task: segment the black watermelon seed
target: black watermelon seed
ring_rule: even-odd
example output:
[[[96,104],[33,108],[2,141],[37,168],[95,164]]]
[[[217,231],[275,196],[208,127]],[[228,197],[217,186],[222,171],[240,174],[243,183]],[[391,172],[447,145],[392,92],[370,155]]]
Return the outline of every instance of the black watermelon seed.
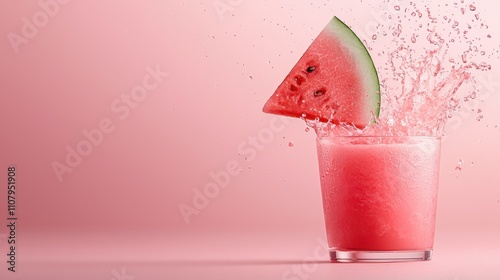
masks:
[[[309,73],[313,73],[311,72],[315,71],[316,67],[314,66],[309,66],[306,71]]]
[[[318,97],[323,95],[325,94],[325,90],[321,89],[314,92],[314,97]]]

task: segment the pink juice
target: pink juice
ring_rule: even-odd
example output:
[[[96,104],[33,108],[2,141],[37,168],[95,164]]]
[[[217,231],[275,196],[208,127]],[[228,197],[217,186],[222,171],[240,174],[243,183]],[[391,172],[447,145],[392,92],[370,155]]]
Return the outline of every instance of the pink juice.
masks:
[[[440,139],[436,137],[318,137],[317,143],[326,227],[329,246],[332,252],[343,251],[402,251],[431,252],[433,246],[439,166]],[[418,253],[416,258],[424,258]]]

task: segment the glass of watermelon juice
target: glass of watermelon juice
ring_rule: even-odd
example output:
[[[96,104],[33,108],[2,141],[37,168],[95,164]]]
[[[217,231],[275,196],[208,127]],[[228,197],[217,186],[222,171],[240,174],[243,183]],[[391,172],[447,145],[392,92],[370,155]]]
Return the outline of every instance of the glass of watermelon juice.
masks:
[[[317,138],[317,147],[320,171],[323,204],[327,236],[331,259],[335,262],[384,262],[430,260],[433,250],[440,157],[440,138],[411,136],[404,137],[372,136],[319,136]]]

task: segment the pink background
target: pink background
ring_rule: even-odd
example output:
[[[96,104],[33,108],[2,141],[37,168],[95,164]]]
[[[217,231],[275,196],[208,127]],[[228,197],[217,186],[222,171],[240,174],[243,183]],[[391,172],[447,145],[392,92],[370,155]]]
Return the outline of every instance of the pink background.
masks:
[[[299,120],[279,118],[261,113],[261,107],[328,20],[335,15],[362,31],[374,18],[371,7],[352,1],[198,1],[65,1],[58,2],[52,16],[45,23],[39,1],[3,1],[0,10],[0,93],[2,140],[0,144],[0,182],[6,182],[7,166],[14,164],[18,170],[18,273],[6,272],[6,226],[0,226],[0,274],[2,279],[62,279],[119,279],[116,274],[124,269],[136,279],[245,279],[286,279],[288,271],[310,259],[321,238],[325,240],[314,132],[305,132],[305,124]],[[500,252],[500,129],[500,83],[498,59],[491,59],[493,71],[480,74],[478,79],[483,95],[465,110],[455,115],[455,123],[443,144],[435,255],[430,263],[329,265],[326,256],[306,274],[311,279],[469,279],[498,279]],[[114,128],[81,162],[59,180],[52,168],[53,162],[65,163],[67,145],[73,149],[86,138],[81,131],[97,129],[102,120],[108,120]],[[179,204],[193,205],[194,189],[201,190],[214,179],[208,174],[224,171],[230,162],[242,170],[202,209],[186,223],[179,211]],[[169,73],[126,115],[112,106],[125,106],[121,99],[142,84],[148,74],[147,67]],[[486,43],[498,46],[500,35],[496,1],[476,0],[478,10],[490,27],[493,38]],[[8,33],[22,34],[24,17],[33,22],[33,16],[42,25],[16,50],[9,41]],[[2,186],[0,196],[0,225],[6,221],[6,186]],[[218,3],[229,3],[231,11],[219,15],[214,6]],[[258,136],[268,141],[257,148],[252,146],[251,139]],[[471,109],[482,109],[484,118],[479,122]],[[463,160],[462,171],[455,170],[459,160]]]

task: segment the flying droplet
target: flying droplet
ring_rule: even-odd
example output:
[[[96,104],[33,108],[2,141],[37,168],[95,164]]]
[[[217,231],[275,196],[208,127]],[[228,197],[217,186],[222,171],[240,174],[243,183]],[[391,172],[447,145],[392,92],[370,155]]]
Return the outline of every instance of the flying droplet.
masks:
[[[397,11],[400,11],[400,6],[396,5],[395,7],[394,5],[394,9]]]
[[[469,7],[471,11],[475,11],[476,9],[476,7],[475,6],[471,4]]]
[[[294,145],[294,143],[290,141],[288,144],[289,147],[293,147]]]
[[[467,57],[465,53],[464,55],[463,53],[462,58],[463,63],[467,63]]]
[[[461,171],[462,169],[463,161],[461,158],[458,162],[456,167],[455,168],[456,171]]]

